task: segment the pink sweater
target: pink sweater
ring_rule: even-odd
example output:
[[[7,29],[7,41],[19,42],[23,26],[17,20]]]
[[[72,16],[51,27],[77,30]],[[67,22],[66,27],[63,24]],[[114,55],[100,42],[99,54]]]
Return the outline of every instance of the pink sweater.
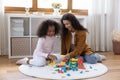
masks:
[[[46,58],[47,58],[48,54],[53,54],[53,50],[55,45],[55,36],[51,37],[47,36],[45,38],[43,37],[44,38],[39,38],[37,44],[37,45],[34,51],[33,56],[42,56]]]

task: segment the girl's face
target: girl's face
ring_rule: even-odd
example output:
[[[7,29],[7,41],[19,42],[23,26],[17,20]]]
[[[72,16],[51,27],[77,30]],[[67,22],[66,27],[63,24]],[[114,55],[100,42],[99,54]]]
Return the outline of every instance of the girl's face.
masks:
[[[48,27],[47,36],[53,37],[51,36],[54,36],[55,32],[55,27],[54,26],[50,26]]]
[[[66,27],[69,31],[74,32],[74,28],[72,27],[71,22],[67,20],[63,20],[63,24],[65,25],[65,29]]]

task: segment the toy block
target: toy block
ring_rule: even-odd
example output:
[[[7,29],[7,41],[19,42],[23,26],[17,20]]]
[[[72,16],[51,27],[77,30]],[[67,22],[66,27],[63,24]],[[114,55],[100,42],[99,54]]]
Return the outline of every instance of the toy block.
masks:
[[[57,63],[55,61],[51,61],[49,65],[49,66],[53,66]]]
[[[85,69],[84,65],[83,64],[83,59],[82,58],[78,58],[78,68],[81,69]]]

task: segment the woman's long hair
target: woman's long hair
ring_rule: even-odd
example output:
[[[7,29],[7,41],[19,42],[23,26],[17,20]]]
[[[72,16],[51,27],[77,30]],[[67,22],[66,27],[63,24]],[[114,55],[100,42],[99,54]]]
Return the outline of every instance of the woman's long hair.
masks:
[[[68,32],[68,29],[64,27],[66,26],[63,24],[63,20],[67,20],[70,21],[70,22],[72,26],[75,30],[80,30],[89,31],[87,29],[82,26],[78,20],[74,15],[70,13],[66,13],[66,15],[65,13],[61,19],[62,29],[62,39],[65,38]]]

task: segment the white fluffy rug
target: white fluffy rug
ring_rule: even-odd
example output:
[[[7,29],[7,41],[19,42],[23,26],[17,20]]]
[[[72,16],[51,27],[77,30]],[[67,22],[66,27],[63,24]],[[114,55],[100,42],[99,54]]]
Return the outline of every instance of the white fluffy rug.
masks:
[[[22,65],[19,67],[19,71],[26,75],[35,77],[45,79],[63,79],[61,80],[65,79],[69,80],[67,79],[82,79],[96,77],[102,75],[108,71],[108,68],[104,65],[100,63],[94,64],[90,64],[84,63],[84,65],[86,69],[84,70],[80,69],[77,71],[68,71],[65,73],[58,73],[57,70],[56,72],[54,67],[46,66],[42,67],[38,67],[27,65]]]

